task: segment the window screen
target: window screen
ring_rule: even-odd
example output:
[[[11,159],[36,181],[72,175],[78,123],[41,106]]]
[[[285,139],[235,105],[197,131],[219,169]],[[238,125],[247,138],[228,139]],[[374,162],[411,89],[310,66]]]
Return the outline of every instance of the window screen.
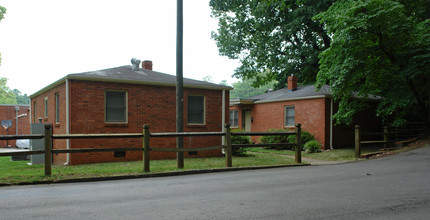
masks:
[[[105,102],[106,118],[106,122],[125,122],[127,121],[126,114],[126,92],[120,91],[106,91]]]
[[[205,123],[204,118],[204,96],[188,96],[188,123],[195,124],[203,124]]]
[[[238,126],[238,110],[231,110],[230,113],[230,124],[232,128],[237,128]]]
[[[284,113],[285,111],[284,116],[285,114],[285,121],[284,119],[285,126],[295,126],[295,107],[293,106],[285,106]]]
[[[55,100],[56,116],[56,123],[59,123],[60,121],[60,111],[59,107],[60,109],[59,97],[59,93],[55,93]]]

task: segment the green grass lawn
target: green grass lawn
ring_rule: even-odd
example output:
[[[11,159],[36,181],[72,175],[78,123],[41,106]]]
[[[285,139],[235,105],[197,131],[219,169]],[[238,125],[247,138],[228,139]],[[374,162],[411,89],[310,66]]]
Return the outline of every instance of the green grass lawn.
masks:
[[[355,150],[353,149],[336,149],[332,150],[329,150],[318,153],[306,153],[302,150],[302,157],[304,157],[321,160],[332,161],[355,160]],[[249,148],[249,152],[262,153],[270,154],[289,155],[295,155],[295,152],[290,150],[277,150],[273,149],[257,148]],[[362,150],[362,154],[379,151],[379,149],[380,148],[374,147],[372,148],[363,148]]]
[[[84,165],[74,166],[52,166],[52,177],[44,177],[44,165],[27,165],[28,161],[11,161],[9,157],[0,157],[0,184],[15,184],[23,182],[31,182],[49,180],[56,180],[82,178],[95,177],[144,174],[142,161],[128,162],[104,163]],[[263,166],[278,165],[288,165],[295,164],[294,159],[284,157],[275,155],[250,153],[243,157],[232,157],[233,167]],[[215,157],[213,158],[186,158],[184,162],[185,168],[180,170],[191,170],[206,169],[221,168],[225,167],[225,157]],[[151,173],[156,173],[178,171],[176,167],[176,160],[152,160],[150,164]]]
[[[49,178],[44,176],[44,165],[27,165],[28,161],[11,161],[9,157],[0,157],[0,184],[14,184],[48,180],[53,181],[57,180],[96,177],[131,175],[138,175],[143,174],[143,161],[127,162],[104,163],[74,166],[52,166],[52,174]],[[285,155],[294,155],[294,151],[286,150],[276,150],[260,148],[249,148],[246,156],[240,157],[233,157],[233,167],[269,166],[278,165],[290,165],[295,164],[294,158],[285,157]],[[355,154],[354,149],[337,149],[333,150],[329,150],[318,153],[312,153],[310,154],[302,152],[302,157],[330,161],[351,160],[355,160]],[[214,158],[188,158],[184,160],[185,168],[180,170],[192,170],[222,168],[225,167],[225,157],[216,157]],[[176,160],[152,160],[150,164],[151,168],[151,173],[157,173],[179,171],[176,167]],[[362,154],[379,151],[377,146],[372,148],[362,148]],[[405,147],[391,152],[395,153],[414,149],[415,147]]]

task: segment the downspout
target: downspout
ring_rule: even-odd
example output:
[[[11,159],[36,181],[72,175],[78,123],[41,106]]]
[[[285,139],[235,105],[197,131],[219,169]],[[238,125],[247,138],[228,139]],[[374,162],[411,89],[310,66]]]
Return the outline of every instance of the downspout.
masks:
[[[69,106],[69,100],[70,102],[69,93],[69,81],[66,77],[66,134],[69,134],[70,132],[69,125],[70,127],[69,115],[70,117]],[[65,165],[69,165],[70,159],[70,153],[67,153],[67,159],[66,163],[63,164]],[[66,139],[66,148],[69,149],[70,149],[70,140],[68,139]]]
[[[226,110],[225,101],[226,99],[225,94],[225,90],[222,90],[222,117],[221,124],[222,132],[225,132],[225,125],[224,127],[225,121],[225,114]],[[225,145],[225,138],[222,138],[222,145]],[[223,151],[224,153],[224,148]]]
[[[30,126],[32,122],[32,113],[33,115],[32,108],[33,104],[31,103],[33,103],[30,97],[29,111],[30,109],[29,114],[29,118],[30,122]],[[30,127],[31,130],[31,126]],[[31,134],[31,131],[30,132]]]
[[[330,149],[333,149],[333,97],[331,97],[330,115]]]

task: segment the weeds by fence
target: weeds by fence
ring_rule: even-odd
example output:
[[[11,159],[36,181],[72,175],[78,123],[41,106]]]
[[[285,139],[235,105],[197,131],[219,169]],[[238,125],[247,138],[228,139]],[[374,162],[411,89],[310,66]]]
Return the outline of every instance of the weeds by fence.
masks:
[[[384,144],[384,148],[388,147],[390,143],[400,143],[404,142],[407,143],[417,139],[415,138],[421,138],[425,137],[430,134],[430,130],[427,128],[425,123],[407,123],[404,127],[400,128],[394,127],[390,128],[387,126],[383,126],[383,131],[379,132],[362,132],[362,131],[359,125],[355,125],[355,157],[358,158],[361,156],[361,145],[366,144]],[[382,140],[362,140],[363,135],[370,136],[382,136]]]
[[[0,136],[0,140],[25,139],[44,139],[45,150],[17,152],[0,153],[0,156],[31,155],[38,154],[45,154],[45,176],[51,176],[52,154],[67,153],[107,152],[122,151],[143,151],[143,168],[144,172],[150,172],[150,151],[184,152],[193,151],[203,151],[220,149],[224,148],[225,150],[226,167],[232,167],[232,147],[237,147],[240,145],[231,145],[231,136],[249,136],[272,135],[296,135],[296,143],[292,144],[288,143],[275,145],[294,145],[296,150],[295,155],[295,163],[301,163],[301,152],[300,147],[301,133],[301,125],[297,123],[295,132],[231,132],[230,125],[226,123],[225,132],[182,132],[160,133],[150,133],[150,129],[149,125],[143,125],[143,133],[109,134],[52,134],[52,126],[48,124],[49,125],[45,125],[45,131],[44,135],[6,135]],[[142,138],[142,148],[117,148],[65,149],[53,149],[53,139],[102,139],[104,138]],[[196,148],[150,148],[150,138],[175,137],[191,137],[193,136],[223,136],[225,141],[225,145]],[[246,145],[246,147],[257,147],[266,146],[269,144],[255,144],[251,145]]]

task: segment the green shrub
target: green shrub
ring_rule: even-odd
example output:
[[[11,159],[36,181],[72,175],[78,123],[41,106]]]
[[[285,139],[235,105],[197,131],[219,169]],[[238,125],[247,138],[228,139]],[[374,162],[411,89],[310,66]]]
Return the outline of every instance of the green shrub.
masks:
[[[272,135],[270,136],[262,136],[260,139],[260,143],[266,144],[289,143],[288,141],[288,137],[292,136],[280,135]],[[266,131],[269,132],[287,132],[290,130],[284,129],[270,129]],[[284,150],[291,149],[291,147],[282,147],[276,146],[278,147],[265,147],[269,149],[273,149]]]
[[[303,130],[302,129],[301,136],[301,146],[302,150],[304,146],[307,142],[314,140],[315,140],[314,135],[307,131]],[[288,143],[295,143],[296,141],[296,135],[289,135],[287,139]]]
[[[283,135],[276,135],[272,136],[262,136],[260,139],[260,143],[266,144],[275,143],[295,143],[296,141],[296,135],[287,135],[289,136]],[[302,129],[301,136],[301,146],[302,150],[305,144],[306,143],[310,141],[315,140],[314,135],[307,131],[303,130]],[[295,147],[267,147],[265,148],[273,149],[286,150],[288,149],[295,150]],[[288,132],[291,130],[283,129],[269,129],[268,132]]]
[[[234,144],[252,144],[250,136],[231,136],[231,143]],[[232,147],[232,154],[236,156],[241,156],[247,153],[248,148],[245,147]],[[230,132],[244,132],[244,130],[236,129],[235,129]]]
[[[304,145],[305,152],[308,153],[315,153],[320,152],[321,148],[321,144],[316,140],[312,140],[308,142]]]

